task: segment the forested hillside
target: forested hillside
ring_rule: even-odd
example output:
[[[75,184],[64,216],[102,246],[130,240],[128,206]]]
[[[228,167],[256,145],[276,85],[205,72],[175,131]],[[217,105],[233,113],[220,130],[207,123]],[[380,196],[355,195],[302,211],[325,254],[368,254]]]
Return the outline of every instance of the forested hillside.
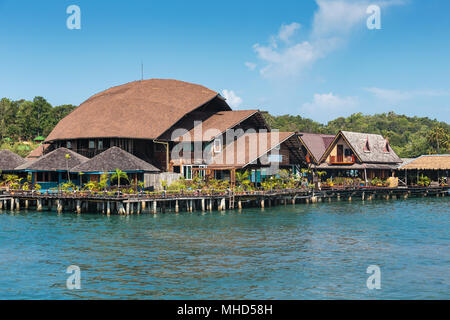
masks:
[[[370,115],[364,115],[361,113],[357,113],[345,118],[341,117],[331,121],[326,125],[298,116],[285,115],[281,116],[273,116],[267,113],[264,114],[269,125],[274,128],[284,131],[293,131],[335,134],[340,130],[362,132],[380,134],[389,139],[391,145],[400,157],[415,157],[423,154],[450,153],[450,125],[446,123],[424,117],[410,117],[403,115],[398,115],[393,112]]]
[[[77,106],[69,105],[53,106],[41,97],[36,97],[31,101],[23,100],[13,101],[6,98],[0,99],[0,129],[1,149],[9,149],[25,157],[36,145],[33,141],[35,138],[41,136],[46,137],[60,120],[73,110]]]
[[[410,117],[403,115],[398,115],[392,112],[372,115],[365,115],[357,113],[345,118],[341,117],[329,122],[325,125],[309,119],[291,115],[274,116],[264,111],[264,116],[271,127],[283,131],[292,131],[335,134],[340,130],[374,133],[380,134],[388,138],[392,146],[400,157],[415,157],[423,154],[450,153],[450,124],[423,117]],[[21,100],[15,101],[5,98],[0,101],[0,136],[2,149],[9,149],[25,157],[36,145],[33,141],[38,136],[46,137],[60,120],[77,107],[73,105],[63,105],[54,107],[42,97],[35,97],[33,101]]]

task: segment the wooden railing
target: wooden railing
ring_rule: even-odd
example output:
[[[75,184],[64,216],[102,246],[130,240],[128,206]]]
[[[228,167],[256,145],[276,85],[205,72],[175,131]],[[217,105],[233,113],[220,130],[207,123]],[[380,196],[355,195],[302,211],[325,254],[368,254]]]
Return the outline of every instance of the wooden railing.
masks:
[[[330,156],[330,164],[352,164],[356,162],[355,156],[353,155],[349,156]]]

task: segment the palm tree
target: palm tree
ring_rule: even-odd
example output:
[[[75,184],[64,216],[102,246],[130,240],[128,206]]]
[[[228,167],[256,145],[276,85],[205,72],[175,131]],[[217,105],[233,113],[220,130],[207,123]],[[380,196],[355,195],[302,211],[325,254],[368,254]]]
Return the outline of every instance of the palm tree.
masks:
[[[68,182],[71,183],[69,170],[68,161],[68,160],[72,157],[68,154],[65,155],[66,162],[66,166],[67,172]]]
[[[112,180],[117,180],[118,182],[118,187],[120,191],[120,179],[124,179],[128,181],[129,181],[128,177],[126,173],[119,169],[116,169],[114,173],[112,174],[111,179]]]

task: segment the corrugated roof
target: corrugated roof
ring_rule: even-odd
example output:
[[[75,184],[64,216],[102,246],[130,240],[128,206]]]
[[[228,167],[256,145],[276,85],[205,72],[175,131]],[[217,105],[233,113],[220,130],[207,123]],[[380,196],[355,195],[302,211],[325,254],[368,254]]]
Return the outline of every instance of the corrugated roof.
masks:
[[[13,152],[9,150],[0,150],[0,170],[3,171],[12,171],[17,167],[25,163],[27,161],[20,156]]]
[[[88,160],[89,159],[71,150],[64,148],[59,148],[35,160],[30,161],[24,164],[17,167],[16,170],[44,171],[64,171],[72,168]],[[66,157],[67,153],[71,157],[67,159]]]
[[[423,155],[411,161],[402,164],[398,169],[405,170],[450,170],[450,157],[449,153],[444,155]]]
[[[121,149],[117,147],[112,147],[91,159],[71,169],[72,172],[83,172],[87,173],[92,172],[112,172],[118,169],[127,172],[143,171],[146,172],[157,172],[161,171],[154,166]]]
[[[151,79],[149,80],[137,81],[114,87],[93,96],[87,100],[66,117],[60,121],[48,137],[46,141],[87,138],[105,137],[147,139],[156,139],[186,114],[217,98],[219,94],[203,86],[176,80],[166,79]],[[219,100],[224,110],[231,110],[223,100]]]

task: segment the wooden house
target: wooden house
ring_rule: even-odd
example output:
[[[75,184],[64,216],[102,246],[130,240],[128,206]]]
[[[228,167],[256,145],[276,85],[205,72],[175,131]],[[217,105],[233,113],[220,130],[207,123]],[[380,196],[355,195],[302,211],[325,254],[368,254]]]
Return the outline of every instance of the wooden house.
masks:
[[[340,131],[335,137],[322,156],[320,160],[320,164],[316,166],[316,169],[326,171],[330,177],[342,176],[359,177],[364,180],[372,179],[376,177],[382,179],[390,177],[402,162],[390,145],[388,140],[377,134],[370,134],[344,131]]]

